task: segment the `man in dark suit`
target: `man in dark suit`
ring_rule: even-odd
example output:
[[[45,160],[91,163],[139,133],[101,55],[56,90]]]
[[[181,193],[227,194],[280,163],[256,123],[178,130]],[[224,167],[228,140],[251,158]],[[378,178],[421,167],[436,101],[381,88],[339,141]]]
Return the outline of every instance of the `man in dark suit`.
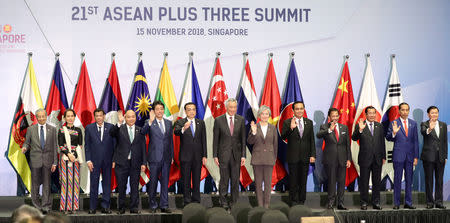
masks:
[[[161,212],[167,213],[171,213],[168,207],[168,188],[170,169],[171,165],[173,162],[173,135],[172,122],[163,118],[165,107],[161,101],[155,101],[153,104],[153,109],[150,113],[150,118],[148,122],[146,122],[142,130],[143,134],[149,134],[148,156],[147,159],[149,164],[150,176],[150,181],[149,202],[151,211],[155,213],[158,206],[156,202],[156,194],[158,179],[159,179],[161,187],[160,188],[160,205]]]
[[[317,134],[317,138],[323,138],[325,145],[322,162],[328,177],[328,209],[333,209],[336,197],[336,181],[337,183],[337,208],[340,210],[346,210],[343,204],[346,173],[346,168],[350,167],[350,162],[351,156],[349,134],[347,126],[338,123],[339,117],[339,111],[335,108],[330,108],[328,112],[329,123],[321,125],[319,132]]]
[[[370,172],[372,175],[372,204],[374,209],[381,210],[380,201],[381,172],[382,166],[386,162],[385,138],[383,127],[380,123],[376,121],[376,109],[372,106],[367,106],[365,112],[366,120],[361,119],[359,120],[358,129],[355,130],[352,135],[352,140],[359,141],[360,148],[358,156],[358,163],[360,167],[359,190],[360,192],[361,210],[367,210]]]
[[[184,206],[192,202],[200,203],[200,176],[202,169],[202,165],[206,165],[206,134],[205,121],[195,118],[197,108],[193,102],[189,102],[184,105],[184,110],[186,114],[186,118],[181,119],[175,122],[174,131],[175,135],[180,136],[180,152],[181,172],[181,176],[183,179],[183,187]],[[191,192],[191,175],[192,177],[192,195]]]
[[[115,138],[110,135],[110,133],[113,128],[112,124],[104,122],[105,116],[104,110],[97,108],[94,112],[95,123],[87,125],[85,131],[85,153],[88,167],[90,171],[90,207],[89,214],[96,214],[99,181],[101,172],[102,176],[102,200],[101,205],[102,209],[101,212],[105,214],[111,214],[110,205],[112,160],[115,143]]]
[[[110,134],[116,138],[117,145],[115,148],[113,156],[113,169],[115,166],[115,171],[118,183],[117,189],[119,193],[119,214],[125,214],[125,201],[128,177],[130,178],[130,188],[131,194],[130,213],[139,213],[138,207],[139,201],[139,186],[140,172],[144,172],[147,159],[146,158],[146,142],[144,134],[141,133],[141,128],[135,125],[136,119],[136,113],[132,110],[127,110],[125,114],[125,124],[121,124],[124,120],[122,113],[118,111],[118,118],[120,126],[114,125],[110,132]]]
[[[200,178],[202,165],[206,164],[207,157],[206,130],[204,121],[196,118],[196,106],[192,101],[184,105],[185,112],[187,117],[176,121],[174,128],[174,134],[180,136],[180,148],[179,159],[181,163],[181,170],[183,181],[184,206],[192,202],[200,203]],[[192,195],[191,192],[191,175],[192,177]]]
[[[292,109],[294,113],[294,117],[291,118],[284,121],[281,134],[282,139],[287,141],[287,146],[286,161],[288,162],[289,174],[289,196],[293,206],[299,204],[304,205],[306,198],[306,188],[310,162],[314,164],[316,155],[314,134],[313,129],[313,123],[310,119],[303,117],[305,109],[304,103],[301,101],[297,101],[292,104]]]
[[[438,120],[439,114],[439,109],[435,106],[430,106],[427,110],[429,120],[421,123],[421,133],[423,136],[424,142],[421,157],[423,164],[425,176],[425,180],[427,204],[427,208],[430,209],[434,207],[442,209],[446,208],[443,204],[443,178],[445,166],[447,159],[448,150],[447,129],[447,123]],[[433,199],[433,173],[435,177],[435,195]]]
[[[245,121],[243,117],[236,114],[237,108],[237,101],[233,98],[229,98],[225,103],[226,109],[226,113],[216,118],[214,122],[213,135],[213,152],[214,162],[220,167],[220,175],[219,190],[220,202],[223,207],[226,208],[230,207],[238,201],[239,191],[240,167],[245,164],[246,152],[246,136]],[[231,181],[231,204],[228,204],[226,197],[229,181]]]
[[[47,112],[43,109],[39,109],[35,112],[38,123],[27,128],[25,143],[23,144],[22,151],[24,153],[28,151],[30,152],[31,183],[31,196],[33,205],[45,214],[51,210],[52,200],[50,188],[51,182],[51,173],[55,171],[58,162],[57,153],[57,135],[56,128],[50,125],[46,124],[47,118]],[[43,185],[42,192],[42,203],[39,199],[39,188],[41,184]]]
[[[404,208],[411,209],[416,209],[412,204],[412,188],[413,166],[417,166],[419,149],[418,148],[418,134],[417,125],[415,121],[411,119],[408,119],[410,108],[408,104],[403,102],[399,105],[400,117],[392,122],[389,126],[386,138],[388,140],[394,142],[393,153],[394,181],[394,209],[399,209],[401,194],[401,184],[404,170],[405,174],[405,201]]]

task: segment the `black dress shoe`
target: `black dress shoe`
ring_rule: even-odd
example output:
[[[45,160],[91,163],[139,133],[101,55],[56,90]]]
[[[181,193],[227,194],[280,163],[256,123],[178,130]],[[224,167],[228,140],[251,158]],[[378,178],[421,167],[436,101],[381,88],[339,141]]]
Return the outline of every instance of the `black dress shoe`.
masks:
[[[113,212],[108,208],[109,209],[103,208],[101,211],[101,213],[106,214],[110,214]]]
[[[349,210],[347,208],[342,205],[338,205],[337,209],[340,210]]]
[[[50,212],[47,210],[42,210],[42,214],[45,215],[46,215]]]
[[[393,208],[394,210],[398,210],[399,209],[399,205],[395,205]]]
[[[374,206],[373,204],[373,209],[380,210],[382,210],[382,208],[379,204],[375,204]]]
[[[96,210],[89,210],[88,214],[96,214]]]
[[[140,211],[135,209],[134,210],[130,210],[130,213],[133,214],[140,214]]]
[[[367,205],[362,205],[361,208],[361,210],[367,210]]]
[[[434,205],[432,204],[427,204],[426,209],[433,209],[434,207]],[[437,205],[436,204],[436,206],[437,206]]]
[[[120,209],[118,213],[119,214],[125,214],[125,209]]]
[[[411,205],[404,205],[404,208],[407,209],[415,209],[417,208]]]
[[[446,206],[445,206],[441,204],[436,204],[436,208],[442,209],[446,209]]]
[[[172,211],[170,209],[166,208],[161,208],[161,212],[164,213],[172,213]]]

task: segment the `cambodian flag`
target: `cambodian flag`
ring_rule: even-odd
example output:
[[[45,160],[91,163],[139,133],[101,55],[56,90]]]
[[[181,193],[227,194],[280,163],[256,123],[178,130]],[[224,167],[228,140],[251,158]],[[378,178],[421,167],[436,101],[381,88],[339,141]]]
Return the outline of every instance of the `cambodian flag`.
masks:
[[[57,58],[55,65],[52,81],[51,83],[46,105],[46,111],[48,115],[48,122],[56,127],[58,127],[60,123],[62,115],[68,107],[68,103],[64,85],[64,83],[61,71],[60,62]]]

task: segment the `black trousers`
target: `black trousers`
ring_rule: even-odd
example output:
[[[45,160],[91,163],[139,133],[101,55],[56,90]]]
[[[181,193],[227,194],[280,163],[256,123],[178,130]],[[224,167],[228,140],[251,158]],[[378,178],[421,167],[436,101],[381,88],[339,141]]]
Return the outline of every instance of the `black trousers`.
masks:
[[[443,200],[443,178],[445,166],[445,162],[439,162],[439,160],[435,161],[437,162],[429,162],[425,161],[424,160],[423,165],[425,176],[425,180],[426,196],[427,204],[441,204],[442,206]],[[435,181],[435,187],[434,192],[435,190],[434,199],[433,197],[433,181]]]
[[[336,196],[337,198],[337,205],[343,205],[344,199],[345,180],[346,176],[346,167],[335,164],[336,165],[324,165],[328,178],[328,186],[327,184],[328,192],[328,204],[334,206],[336,201]],[[337,184],[337,197],[336,194],[336,182]]]
[[[119,209],[125,209],[125,201],[127,185],[128,177],[130,178],[130,187],[131,195],[130,210],[138,210],[139,198],[139,185],[140,171],[140,167],[133,168],[131,165],[131,160],[125,165],[116,165],[115,172],[117,177],[118,185],[117,189],[119,194]]]
[[[181,164],[181,170],[183,186],[183,190],[184,204],[186,205],[192,202],[199,203],[200,203],[200,181],[201,175],[202,161],[197,161],[193,160],[188,162],[182,161]],[[191,181],[192,183],[192,191],[191,188]]]
[[[309,168],[309,163],[298,162],[296,163],[288,163],[289,175],[289,195],[290,199],[293,204],[304,204],[304,203],[306,199],[306,190],[307,180]]]
[[[373,159],[370,165],[371,166],[360,166],[359,188],[360,194],[360,199],[361,205],[366,205],[370,202],[368,202],[369,180],[370,178],[370,173],[372,173],[372,200],[371,200],[373,205],[379,205],[380,201],[381,176],[381,172],[382,166],[377,164]]]
[[[222,206],[230,206],[236,203],[239,195],[239,190],[240,168],[240,160],[237,161],[231,158],[226,162],[219,160],[220,175],[219,190],[219,194],[220,202]],[[229,181],[231,184],[231,204],[228,204],[226,197],[228,190]]]

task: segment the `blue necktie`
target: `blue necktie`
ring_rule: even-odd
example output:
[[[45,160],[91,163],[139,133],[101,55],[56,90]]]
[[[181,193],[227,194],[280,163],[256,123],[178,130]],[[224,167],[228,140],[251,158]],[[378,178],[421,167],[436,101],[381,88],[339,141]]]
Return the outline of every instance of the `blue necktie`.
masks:
[[[192,134],[193,138],[195,134],[195,132],[193,122],[192,120],[191,122],[190,127]]]
[[[40,139],[41,149],[43,150],[45,145],[44,132],[43,126],[40,126]]]
[[[164,134],[164,129],[162,123],[162,121],[158,121],[159,125],[159,127],[162,133]]]

